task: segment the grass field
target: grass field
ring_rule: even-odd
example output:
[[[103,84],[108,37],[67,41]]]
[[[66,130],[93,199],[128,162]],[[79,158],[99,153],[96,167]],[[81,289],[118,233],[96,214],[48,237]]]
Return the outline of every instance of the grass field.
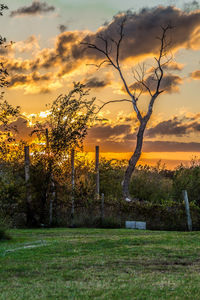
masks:
[[[13,238],[10,242],[0,242],[0,299],[8,300],[27,299],[117,299],[123,300],[128,299],[200,299],[200,232],[191,233],[177,232],[140,231],[120,229],[44,229],[40,230],[14,230],[10,232]]]

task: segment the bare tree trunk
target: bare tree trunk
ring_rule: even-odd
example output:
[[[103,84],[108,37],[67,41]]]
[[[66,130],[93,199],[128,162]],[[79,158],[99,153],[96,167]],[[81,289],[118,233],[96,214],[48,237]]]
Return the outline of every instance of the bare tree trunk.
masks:
[[[137,138],[136,147],[134,152],[132,156],[129,161],[129,164],[125,172],[123,183],[123,195],[124,199],[128,200],[132,200],[131,199],[129,192],[129,186],[131,178],[132,175],[136,165],[141,155],[141,153],[143,142],[144,131],[146,127],[147,123],[147,119],[140,124],[139,129],[137,134]]]

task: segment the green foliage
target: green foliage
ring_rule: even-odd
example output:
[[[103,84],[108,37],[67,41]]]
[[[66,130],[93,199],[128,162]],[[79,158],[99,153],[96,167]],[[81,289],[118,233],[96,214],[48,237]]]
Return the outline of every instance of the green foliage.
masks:
[[[162,168],[156,167],[150,167],[146,165],[144,166],[139,166],[135,171],[131,180],[130,188],[130,192],[134,197],[135,198],[139,200],[148,201],[152,203],[161,203],[169,200],[172,196],[172,180],[165,175]]]
[[[101,159],[99,169],[100,167],[100,194],[103,192],[107,199],[112,200],[110,199],[117,201],[122,197],[122,182],[126,163],[128,163],[126,161],[112,160]]]
[[[0,211],[0,241],[5,240],[9,240],[11,238],[7,231],[9,226],[8,216],[7,218],[1,210]]]
[[[15,166],[17,165],[9,165],[11,164],[1,162],[0,183],[0,210],[4,211],[8,216],[13,217],[15,213],[21,209],[24,205],[24,201],[25,189],[23,175],[24,175],[22,172],[21,165]]]
[[[179,166],[176,171],[174,176],[173,185],[173,194],[176,200],[181,202],[182,200],[183,202],[182,190],[187,190],[190,202],[191,201],[195,201],[196,205],[200,206],[200,162],[197,160],[192,160],[190,166],[188,167]]]
[[[9,85],[8,84],[7,78],[8,74],[7,70],[4,66],[3,62],[0,62],[0,88],[2,88]],[[5,47],[8,45],[5,46],[6,40],[6,38],[1,36],[0,34],[0,47]],[[0,16],[4,15],[3,14],[3,11],[9,8],[6,5],[2,4],[0,4]],[[4,95],[3,94],[2,92],[0,98]]]
[[[94,117],[94,111],[95,107],[94,104],[95,98],[88,100],[86,99],[89,94],[89,91],[85,89],[85,86],[79,83],[74,83],[73,89],[66,95],[60,95],[52,104],[49,109],[49,114],[46,123],[42,124],[38,123],[34,132],[37,132],[40,137],[45,134],[45,129],[48,128],[49,129],[48,140],[48,146],[50,151],[54,156],[59,155],[59,159],[61,159],[61,155],[65,156],[72,148],[81,148],[83,140],[87,133],[88,126],[90,122]]]

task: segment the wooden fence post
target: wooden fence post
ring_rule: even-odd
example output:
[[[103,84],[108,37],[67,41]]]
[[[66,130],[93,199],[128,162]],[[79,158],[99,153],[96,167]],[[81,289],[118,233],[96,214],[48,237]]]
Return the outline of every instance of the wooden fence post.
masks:
[[[71,189],[72,187],[71,196],[71,227],[74,227],[74,206],[75,208],[74,197],[75,181],[75,174],[74,159],[75,153],[73,148],[71,151]]]
[[[101,222],[103,225],[104,219],[104,193],[102,193],[101,196]]]
[[[49,208],[49,226],[53,225],[52,224],[53,216],[53,204],[55,197],[55,185],[53,176],[52,171],[52,162],[50,161],[48,161],[49,165],[50,179],[50,191]],[[45,129],[46,143],[46,153],[48,157],[48,159],[50,158],[49,155],[50,155],[49,142],[49,135],[48,128]],[[48,196],[48,190],[47,188],[46,200],[47,202]]]
[[[182,191],[185,204],[185,207],[187,219],[188,230],[191,231],[192,231],[192,221],[190,213],[190,209],[189,205],[188,194],[186,190],[184,190]]]
[[[24,148],[25,160],[25,174],[26,192],[26,209],[27,225],[31,224],[32,220],[31,219],[32,216],[31,211],[31,204],[32,200],[30,188],[30,161],[29,150],[29,146],[25,146]]]
[[[96,146],[95,149],[95,163],[96,179],[96,196],[97,200],[99,199],[100,187],[99,178],[100,180],[99,173],[99,146]]]

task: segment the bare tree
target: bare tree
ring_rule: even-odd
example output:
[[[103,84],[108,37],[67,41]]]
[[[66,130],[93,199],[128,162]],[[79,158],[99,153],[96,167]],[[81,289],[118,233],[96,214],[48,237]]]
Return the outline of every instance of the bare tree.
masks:
[[[130,201],[131,198],[129,192],[129,185],[132,174],[141,155],[144,133],[148,122],[152,114],[155,101],[160,94],[164,92],[163,85],[164,72],[165,68],[163,67],[171,60],[167,56],[167,52],[170,44],[167,37],[167,33],[172,27],[169,25],[165,26],[161,26],[161,36],[156,38],[159,39],[160,45],[158,56],[155,59],[156,66],[152,68],[151,77],[146,75],[145,68],[140,66],[140,70],[133,73],[135,82],[133,90],[128,85],[121,67],[120,60],[121,48],[120,48],[125,35],[124,30],[127,19],[127,15],[125,15],[119,25],[119,39],[114,39],[108,36],[99,35],[97,41],[99,42],[92,43],[88,41],[83,42],[88,48],[98,52],[105,58],[99,65],[95,65],[99,68],[105,64],[111,65],[118,73],[122,82],[129,99],[114,100],[106,102],[100,107],[98,111],[108,104],[116,102],[131,102],[137,118],[139,123],[136,141],[136,146],[134,152],[129,161],[128,167],[125,172],[123,183],[123,196],[126,201]],[[144,92],[149,94],[150,98],[146,112],[141,112],[138,105],[139,96]],[[139,94],[136,92],[140,90]]]

